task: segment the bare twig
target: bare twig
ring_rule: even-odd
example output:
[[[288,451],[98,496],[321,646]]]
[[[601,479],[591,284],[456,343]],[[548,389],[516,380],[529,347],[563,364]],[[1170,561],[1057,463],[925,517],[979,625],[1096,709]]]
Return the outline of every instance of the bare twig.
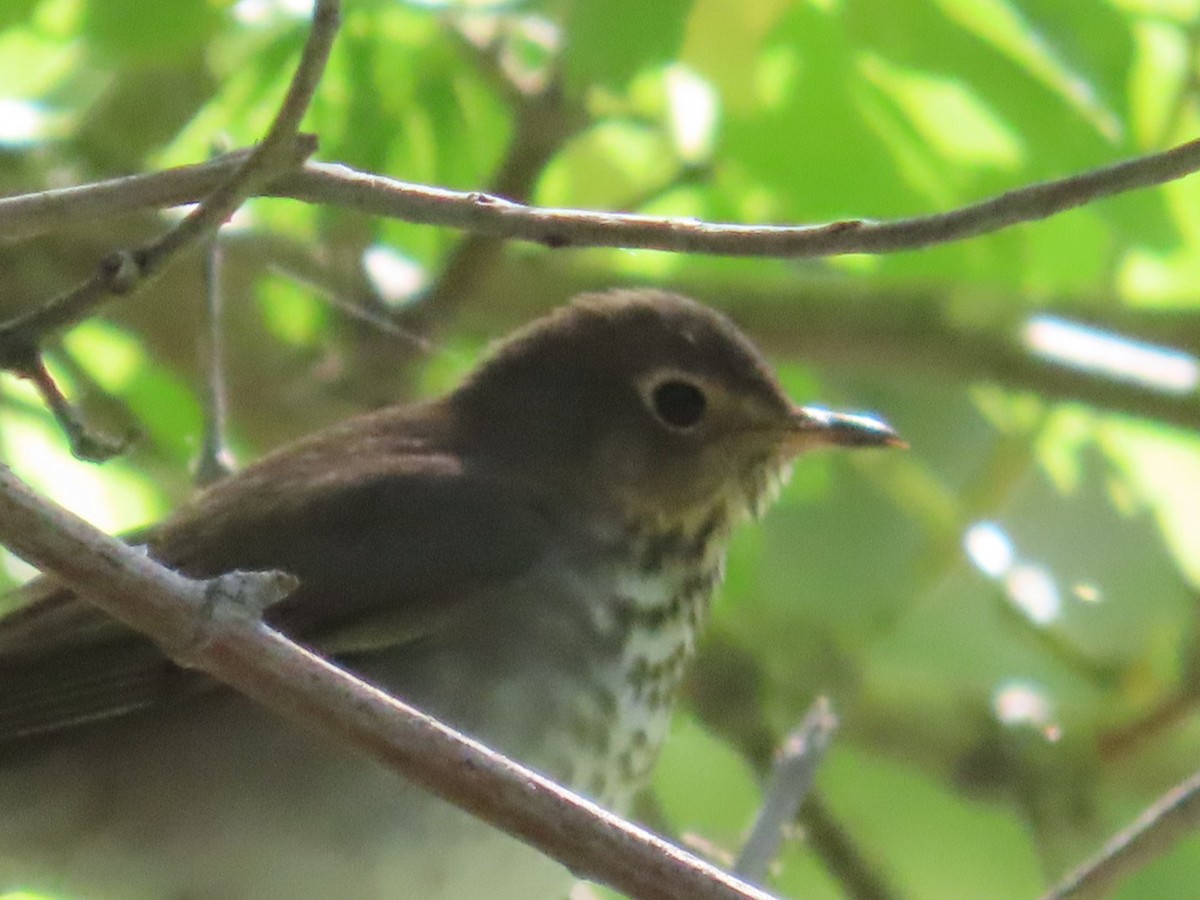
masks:
[[[101,462],[121,453],[125,449],[126,443],[94,433],[88,429],[60,389],[47,368],[40,352],[32,350],[24,360],[16,361],[10,368],[17,376],[29,380],[35,387],[67,438],[73,455],[84,461]]]
[[[222,248],[218,234],[212,240],[203,258],[204,266],[203,274],[205,309],[204,321],[198,337],[198,360],[203,376],[202,399],[204,411],[204,423],[200,447],[195,467],[195,478],[198,485],[207,485],[233,472],[233,458],[226,441],[227,407],[223,331],[223,298],[221,280]]]
[[[109,296],[128,294],[147,283],[174,255],[212,235],[246,199],[286,169],[292,168],[316,150],[315,140],[298,140],[297,129],[325,66],[340,17],[340,6],[337,0],[318,0],[305,48],[282,105],[263,140],[243,158],[235,156],[232,174],[219,167],[215,170],[222,173],[196,207],[173,228],[138,249],[110,254],[91,277],[26,315],[0,325],[0,367],[11,367],[11,360],[27,354],[49,332],[72,324]]]
[[[83,185],[0,198],[0,241],[11,241],[64,230],[81,220],[95,219],[153,209],[174,207],[201,199],[245,163],[254,148],[241,148],[204,162],[177,167],[153,173],[119,177]],[[313,136],[298,135],[292,140],[288,155],[299,160],[311,155],[314,149]]]
[[[272,184],[272,194],[348,206],[368,212],[539,242],[552,247],[579,246],[613,246],[716,255],[798,257],[893,252],[960,240],[1023,222],[1041,219],[1103,197],[1180,178],[1200,168],[1200,140],[1171,149],[1059,180],[1035,184],[946,213],[889,221],[848,220],[808,226],[754,226],[704,223],[693,220],[527,207],[480,193],[460,193],[409,185],[319,164],[310,164]]]
[[[1180,651],[1183,663],[1177,686],[1159,698],[1154,705],[1137,717],[1098,734],[1096,738],[1097,751],[1102,762],[1110,765],[1139,751],[1166,731],[1179,725],[1200,706],[1200,608],[1199,597],[1193,596],[1190,633],[1185,637]]]
[[[184,246],[193,244],[214,233],[246,199],[284,170],[293,168],[294,160],[291,154],[301,121],[308,108],[327,62],[340,21],[340,0],[317,0],[306,44],[282,105],[264,137],[230,178],[222,183],[173,229],[147,248],[141,261],[143,268],[154,271],[164,259]]]
[[[1200,698],[1190,685],[1185,685],[1161,698],[1150,710],[1134,719],[1099,734],[1095,740],[1100,761],[1110,764],[1130,757],[1167,731],[1180,725],[1195,713]]]
[[[95,306],[109,297],[130,294],[137,288],[145,286],[171,256],[215,230],[234,210],[223,211],[229,200],[227,192],[221,191],[221,196],[213,195],[218,207],[208,207],[204,201],[175,228],[149,243],[132,251],[118,251],[105,258],[89,278],[26,314],[0,324],[0,368],[13,368],[14,361],[27,354],[50,332],[66,327],[82,318]],[[302,156],[289,159],[288,164],[294,164],[315,150],[314,142],[297,142]],[[248,166],[253,158],[252,153],[240,168]],[[176,236],[182,228],[188,239]],[[212,209],[222,209],[219,217]]]
[[[759,883],[765,880],[770,864],[777,856],[787,829],[793,823],[804,799],[808,794],[817,770],[838,723],[828,698],[820,697],[808,711],[798,727],[786,738],[776,760],[764,792],[764,801],[751,831],[733,868],[734,872],[752,882]]]
[[[1194,834],[1200,823],[1200,772],[1168,792],[1148,808],[1128,827],[1115,835],[1100,852],[1069,875],[1042,899],[1050,900],[1091,900],[1111,894],[1122,881],[1171,849],[1183,838]]]
[[[6,468],[0,465],[0,542],[127,624],[151,636],[180,663],[204,671],[270,709],[346,746],[353,746],[398,771],[430,791],[553,856],[577,874],[644,900],[769,900],[769,896],[471,740],[309,652],[263,623],[258,613],[289,585],[276,575],[236,575],[201,582],[185,578],[32,492]]]
[[[760,699],[764,678],[760,664],[747,649],[718,632],[710,637],[686,683],[686,693],[695,712],[708,729],[726,740],[741,753],[765,783],[770,776],[773,754],[780,741],[765,717]],[[902,894],[889,884],[884,872],[829,809],[817,791],[812,790],[800,808],[797,820],[813,852],[827,871],[838,883],[843,895],[854,900],[895,900]]]
[[[321,264],[308,260],[303,268],[294,266],[295,256],[288,263],[272,262],[271,267],[280,274],[317,293],[335,309],[350,319],[364,324],[379,333],[395,339],[407,347],[425,355],[430,355],[441,350],[436,343],[412,329],[404,327],[360,299],[346,295],[357,293],[352,289],[348,290],[325,271],[315,272]]]
[[[1173,148],[1060,179],[1030,185],[949,212],[887,221],[854,219],[816,225],[762,226],[710,223],[693,220],[526,206],[478,192],[460,192],[402,182],[336,165],[311,162],[272,181],[260,194],[351,208],[381,216],[542,243],[552,247],[607,246],[733,256],[813,257],[853,253],[889,253],[956,241],[1040,219],[1110,196],[1176,180],[1200,170],[1200,141],[1191,141]],[[237,162],[224,159],[187,170],[128,177],[120,181],[129,195],[114,200],[117,186],[109,182],[69,189],[70,195],[52,191],[0,200],[0,237],[36,234],[62,223],[63,208],[79,203],[80,215],[95,216],[134,208],[132,197],[142,198],[137,208],[154,208],[196,202]]]
[[[104,259],[89,278],[28,313],[0,325],[0,366],[34,379],[69,436],[76,455],[86,458],[107,458],[113,449],[89,434],[47,374],[40,358],[40,345],[49,333],[72,324],[109,296],[128,294],[145,285],[173,256],[211,236],[249,196],[285,169],[296,166],[315,150],[315,142],[298,140],[297,130],[325,66],[340,17],[339,0],[318,0],[305,48],[282,105],[263,140],[243,159],[239,158],[236,169],[217,184],[201,203],[173,228],[133,251],[119,251]]]

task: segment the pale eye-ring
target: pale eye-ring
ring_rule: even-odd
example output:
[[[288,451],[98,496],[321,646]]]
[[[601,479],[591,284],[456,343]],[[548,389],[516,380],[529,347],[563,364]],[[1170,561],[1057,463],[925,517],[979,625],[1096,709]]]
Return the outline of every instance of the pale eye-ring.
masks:
[[[675,431],[689,431],[697,426],[704,417],[708,403],[704,390],[694,382],[677,377],[668,377],[654,385],[648,392],[648,402],[653,413],[663,424]]]

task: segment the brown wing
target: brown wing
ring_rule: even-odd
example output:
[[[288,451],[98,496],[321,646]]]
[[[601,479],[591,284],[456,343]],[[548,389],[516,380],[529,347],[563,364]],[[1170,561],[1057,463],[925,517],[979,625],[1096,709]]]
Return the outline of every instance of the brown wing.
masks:
[[[287,632],[335,652],[398,644],[434,630],[461,613],[465,604],[484,602],[537,563],[550,527],[544,508],[525,490],[463,467],[456,459],[410,445],[355,457],[354,434],[344,429],[276,455],[215,487],[161,527],[149,542],[152,555],[194,576],[208,576],[233,569],[281,569],[300,576],[300,588],[269,612],[268,619]],[[195,691],[203,677],[177,669],[149,642],[48,582],[40,579],[30,604],[0,620],[0,744],[157,705]]]

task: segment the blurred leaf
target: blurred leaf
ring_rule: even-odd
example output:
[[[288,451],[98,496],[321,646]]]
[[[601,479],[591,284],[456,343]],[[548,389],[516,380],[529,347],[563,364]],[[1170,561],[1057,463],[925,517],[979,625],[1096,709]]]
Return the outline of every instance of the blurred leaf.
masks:
[[[577,90],[584,85],[595,84],[618,90],[642,68],[661,63],[674,57],[682,40],[692,0],[658,0],[650,4],[638,0],[585,0],[574,5],[566,23],[567,67],[568,82]]]
[[[269,332],[282,342],[296,346],[310,346],[318,342],[323,335],[328,322],[328,307],[295,283],[279,277],[265,277],[258,282],[256,293],[263,320]]]
[[[1112,895],[1115,900],[1143,900],[1147,898],[1178,896],[1186,895],[1200,879],[1200,835],[1192,835],[1182,840],[1162,857],[1151,861],[1144,869],[1136,873]]]
[[[161,516],[164,506],[162,495],[144,473],[122,460],[111,462],[102,470],[93,464],[79,461],[71,455],[65,439],[55,424],[47,418],[40,422],[7,420],[0,435],[0,453],[16,474],[45,495],[103,530],[116,533],[146,524]]]
[[[1053,57],[1061,61],[1061,69],[1075,76],[1075,89],[1082,94],[1081,101],[1094,103],[1121,116],[1128,116],[1128,79],[1134,56],[1134,41],[1131,18],[1105,2],[1066,4],[1045,0],[1014,0],[1014,4],[1032,25],[1029,30],[1033,40],[1042,39]]]
[[[1038,895],[1042,889],[1041,872],[1026,835],[999,810],[961,799],[931,783],[910,766],[899,766],[844,747],[833,752],[822,767],[818,783],[847,827],[872,851],[872,858],[882,861],[904,895],[955,900],[966,897],[986,897],[990,900],[1017,900]]]
[[[160,65],[197,52],[212,35],[218,21],[216,9],[205,0],[172,0],[162,3],[146,3],[139,0],[89,0],[82,28],[90,44],[98,51],[125,65]]]
[[[727,0],[696,0],[687,24],[686,38],[680,57],[716,86],[723,104],[739,113],[751,112],[758,102],[755,77],[763,41],[781,17],[792,4],[794,0],[765,0],[753,3],[730,4]]]
[[[1105,450],[1139,496],[1152,509],[1164,532],[1164,536],[1192,585],[1200,585],[1200,450],[1195,435],[1129,421],[1109,420],[1103,427],[1101,439]]]
[[[539,201],[548,205],[577,204],[585,208],[600,209],[626,207],[630,199],[645,193],[665,181],[674,170],[676,163],[661,133],[633,123],[612,121],[591,129],[570,142],[547,169],[539,189]]]
[[[736,854],[745,830],[751,825],[761,800],[759,788],[747,763],[725,745],[707,733],[693,720],[680,716],[676,721],[654,779],[656,796],[673,826],[682,834],[693,833]],[[701,783],[706,786],[704,790],[696,790]]]
[[[874,125],[866,121],[864,104],[880,99],[874,89],[863,83],[851,63],[846,36],[837,17],[806,5],[794,6],[774,31],[757,66],[768,97],[754,115],[729,116],[722,145],[750,174],[772,189],[778,207],[771,212],[773,220],[817,221],[856,216],[886,216],[921,208],[917,197],[896,179],[891,156],[878,142]]]
[[[38,5],[41,0],[8,0],[0,9],[0,29],[4,29],[21,23],[31,14]]]
[[[136,375],[140,373],[145,363],[143,348],[133,336],[100,319],[92,319],[82,323],[66,335],[64,343],[70,351],[86,358],[95,369],[97,381],[104,389],[112,393],[118,393],[127,389]]]
[[[92,167],[107,174],[124,174],[137,169],[147,154],[168,143],[211,95],[214,85],[198,57],[190,60],[176,60],[176,65],[159,68],[149,66],[125,71],[104,86],[103,94],[89,108],[79,126],[77,153]],[[209,157],[215,134],[209,133],[203,157]]]

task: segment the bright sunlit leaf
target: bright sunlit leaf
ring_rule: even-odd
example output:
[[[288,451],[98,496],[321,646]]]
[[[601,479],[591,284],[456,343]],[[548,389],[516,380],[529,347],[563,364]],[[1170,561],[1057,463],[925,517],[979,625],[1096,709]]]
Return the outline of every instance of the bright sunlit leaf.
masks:
[[[20,476],[45,495],[105,531],[116,533],[154,521],[163,511],[162,497],[145,475],[120,461],[111,461],[102,468],[77,460],[71,455],[63,437],[52,423],[10,418],[0,434],[0,455]]]
[[[105,320],[93,318],[86,320],[67,334],[64,341],[68,350],[75,354],[96,380],[106,391],[118,394],[125,391],[144,365],[144,348],[135,336]]]
[[[277,276],[269,276],[259,280],[256,289],[256,294],[265,325],[271,333],[283,342],[298,346],[309,345],[316,341],[328,313],[327,306],[298,284]]]
[[[1024,149],[1018,135],[978,97],[963,85],[948,79],[931,77],[917,71],[905,71],[876,56],[866,56],[861,61],[862,68],[872,82],[899,104],[924,139],[945,157],[967,166],[990,166],[1015,170],[1024,161]]]

